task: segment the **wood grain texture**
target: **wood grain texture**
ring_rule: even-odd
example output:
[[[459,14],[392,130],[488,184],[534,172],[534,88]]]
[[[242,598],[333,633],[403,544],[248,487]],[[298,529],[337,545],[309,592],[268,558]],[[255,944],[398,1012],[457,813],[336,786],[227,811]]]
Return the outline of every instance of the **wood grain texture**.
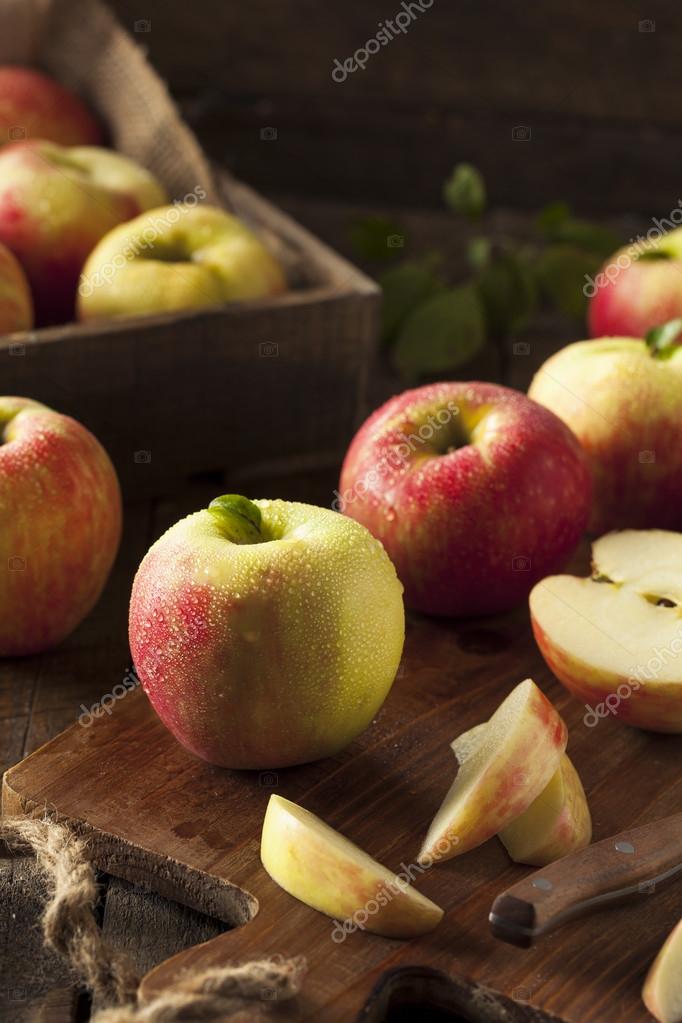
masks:
[[[570,726],[569,750],[585,784],[594,819],[595,840],[672,813],[682,804],[681,737],[644,734],[603,719],[595,730],[583,725],[581,709],[550,676],[536,651],[524,608],[510,615],[479,621],[440,623],[410,616],[404,661],[389,700],[368,731],[338,758],[281,772],[229,772],[203,764],[182,750],[159,723],[141,692],[121,700],[111,717],[84,728],[76,725],[5,775],[3,805],[7,812],[33,813],[47,809],[91,832],[101,866],[234,924],[245,923],[181,959],[179,964],[247,958],[267,954],[306,954],[311,970],[292,1019],[346,1021],[359,1012],[385,970],[409,966],[467,978],[571,1023],[639,1023],[643,1017],[639,993],[646,967],[679,915],[679,886],[653,895],[642,893],[641,902],[572,922],[525,952],[493,940],[486,919],[495,896],[525,875],[496,841],[433,869],[417,881],[419,889],[448,910],[443,924],[432,934],[406,944],[357,931],[338,944],[332,941],[332,922],[283,893],[265,874],[258,856],[260,825],[269,794],[274,791],[305,805],[395,870],[413,861],[423,834],[454,774],[451,737],[486,718],[519,678],[532,674],[557,704]],[[150,976],[147,990],[168,980],[172,965]]]

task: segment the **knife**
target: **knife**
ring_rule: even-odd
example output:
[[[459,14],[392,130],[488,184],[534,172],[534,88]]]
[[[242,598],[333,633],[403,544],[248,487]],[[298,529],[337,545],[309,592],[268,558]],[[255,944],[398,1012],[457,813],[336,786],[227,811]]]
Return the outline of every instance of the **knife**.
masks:
[[[682,874],[682,812],[644,826],[626,831],[591,845],[531,874],[496,897],[489,915],[489,923],[494,936],[508,943],[527,948],[539,937],[575,917],[617,902],[653,892],[667,882]]]

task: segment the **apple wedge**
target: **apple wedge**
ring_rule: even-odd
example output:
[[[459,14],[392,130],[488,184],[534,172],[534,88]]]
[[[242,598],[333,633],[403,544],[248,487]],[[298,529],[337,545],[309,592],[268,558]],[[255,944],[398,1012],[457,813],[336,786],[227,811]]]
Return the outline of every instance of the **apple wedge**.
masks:
[[[589,579],[565,575],[548,577],[536,585],[530,595],[531,622],[538,646],[553,673],[587,708],[585,723],[592,726],[611,713],[631,725],[662,732],[682,732],[682,534],[659,530],[626,530],[607,534],[595,542],[592,549],[593,574]]]
[[[555,709],[530,678],[516,686],[499,707],[485,727],[485,733],[461,766],[455,779],[430,827],[419,855],[419,861],[425,864],[459,855],[479,845],[502,830],[525,811],[544,789],[557,769],[567,741],[566,726]]]
[[[277,884],[290,894],[311,907],[356,929],[361,929],[393,938],[411,938],[433,930],[443,917],[443,910],[411,886],[406,876],[394,874],[316,816],[293,802],[274,794],[270,798],[264,819],[261,841],[261,860],[268,873]],[[336,925],[347,931],[341,923]]]
[[[498,836],[513,861],[530,865],[544,866],[589,844],[592,832],[591,818],[584,790],[578,774],[569,757],[564,752],[557,769],[546,787],[524,812],[501,831]],[[485,734],[487,723],[483,723],[458,736],[450,745],[461,767],[470,756]]]
[[[642,990],[642,998],[647,1009],[660,1023],[682,1023],[682,919],[672,931],[660,950],[649,971]]]

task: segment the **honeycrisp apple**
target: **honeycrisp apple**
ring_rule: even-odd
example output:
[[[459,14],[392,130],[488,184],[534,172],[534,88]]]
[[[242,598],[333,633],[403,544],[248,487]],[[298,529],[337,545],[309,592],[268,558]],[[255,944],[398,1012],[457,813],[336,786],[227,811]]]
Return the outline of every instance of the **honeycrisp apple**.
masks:
[[[51,648],[69,634],[95,604],[109,573],[119,542],[121,526],[121,499],[115,470],[102,446],[81,424],[30,399],[0,396],[0,656],[32,654]]]
[[[593,574],[589,579],[565,575],[550,577],[537,584],[530,596],[531,623],[539,648],[553,673],[587,708],[585,723],[594,727],[600,718],[612,714],[631,725],[662,732],[682,732],[682,534],[655,530],[613,532],[597,540],[592,549]]]
[[[647,1009],[659,1023],[682,1023],[682,919],[670,934],[653,963],[647,976],[642,993],[642,998]]]
[[[548,784],[530,805],[527,810],[505,827],[498,836],[512,859],[517,862],[540,866],[546,865],[589,844],[592,831],[590,812],[580,778],[568,756],[564,753],[557,769]],[[483,723],[462,734],[450,744],[461,766],[468,759],[484,737],[488,724]]]
[[[464,759],[456,777],[430,827],[419,855],[419,860],[446,860],[466,852],[499,833],[526,811],[543,791],[559,767],[567,743],[567,729],[559,714],[531,679],[526,679],[514,688],[487,723],[481,739]]]
[[[270,797],[263,825],[261,843],[261,861],[273,880],[294,897],[337,920],[332,940],[341,941],[351,926],[393,938],[411,938],[433,930],[442,919],[443,910],[412,887],[404,878],[393,873],[319,818],[295,803],[274,794]]]
[[[116,225],[166,200],[165,191],[149,172],[121,154],[95,147],[61,147],[49,142],[38,140],[8,145],[0,151],[0,240],[12,250],[24,268],[33,291],[37,322],[41,325],[73,319],[80,272],[89,253],[104,234]]]
[[[593,475],[594,497],[590,529],[598,534],[612,528],[653,526],[664,528],[682,526],[682,347],[662,347],[632,338],[614,337],[571,344],[552,356],[538,371],[529,390],[529,396],[559,416],[579,439],[589,459]]]
[[[370,416],[352,441],[342,468],[338,502],[345,514],[364,524],[383,543],[405,587],[406,603],[415,609],[439,615],[474,615],[507,609],[525,598],[533,583],[567,560],[587,524],[590,500],[590,478],[587,461],[574,436],[559,419],[518,392],[488,383],[452,383],[430,384],[394,397]]]
[[[653,327],[682,315],[682,228],[676,228],[640,246],[623,248],[610,257],[600,274],[595,277],[590,298],[589,321],[590,333],[594,338],[608,335],[642,337]]]
[[[24,272],[14,256],[5,246],[0,243],[0,335],[29,329],[33,324],[33,310],[30,290]]]
[[[82,101],[52,78],[36,70],[16,65],[0,65],[0,148],[6,143],[20,139],[45,139],[65,146],[96,145],[102,141],[102,134],[98,123]]]
[[[233,215],[216,207],[186,203],[155,209],[110,232],[91,254],[84,269],[79,294],[79,319],[85,321],[160,312],[221,306],[228,302],[279,294],[287,288],[284,273],[278,262],[252,230]]]
[[[384,549],[363,527],[327,509],[275,500],[250,501],[237,495],[226,495],[174,525],[149,549],[134,580],[130,609],[130,642],[135,666],[143,686],[161,720],[186,748],[212,763],[231,768],[275,768],[309,761],[336,753],[367,727],[388,694],[399,664],[404,637],[403,591]]]

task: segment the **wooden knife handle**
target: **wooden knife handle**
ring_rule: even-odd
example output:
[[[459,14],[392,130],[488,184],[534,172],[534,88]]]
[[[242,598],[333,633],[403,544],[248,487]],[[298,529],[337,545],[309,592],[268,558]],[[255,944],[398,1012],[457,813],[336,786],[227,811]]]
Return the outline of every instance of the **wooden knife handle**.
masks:
[[[580,852],[569,855],[532,874],[497,897],[488,916],[493,935],[500,939],[522,947],[530,947],[535,938],[577,915],[599,909],[610,903],[630,897],[654,892],[665,882],[682,873],[682,813],[624,832],[589,846]]]

